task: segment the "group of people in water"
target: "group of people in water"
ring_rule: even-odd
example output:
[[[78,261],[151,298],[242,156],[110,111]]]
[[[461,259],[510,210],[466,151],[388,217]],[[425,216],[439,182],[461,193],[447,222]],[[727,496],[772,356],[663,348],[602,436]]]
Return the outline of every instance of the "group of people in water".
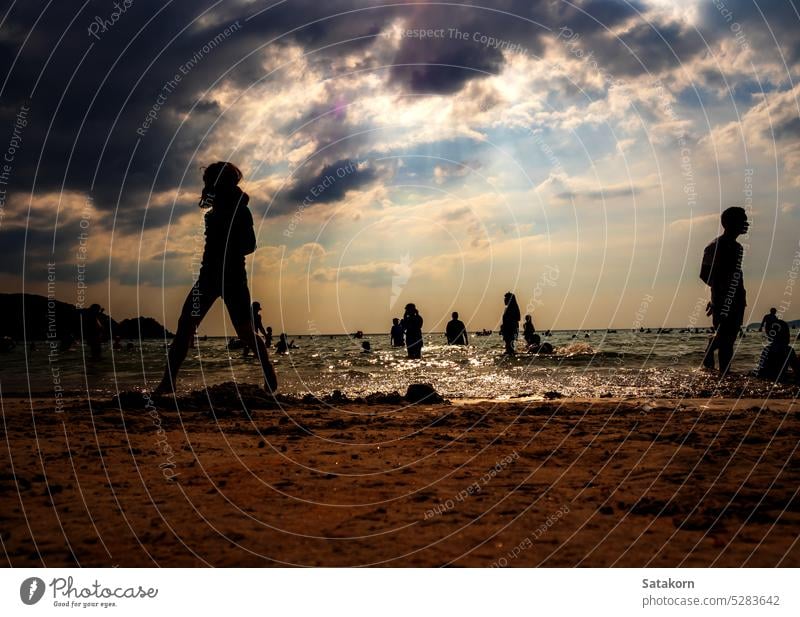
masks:
[[[174,391],[180,367],[194,341],[198,327],[215,301],[221,297],[246,354],[253,351],[261,364],[265,387],[270,393],[277,390],[278,380],[268,352],[272,345],[272,329],[263,327],[259,302],[251,303],[244,258],[255,251],[256,245],[252,214],[248,208],[249,197],[239,186],[243,173],[230,162],[217,162],[205,168],[199,206],[205,210],[205,245],[199,274],[186,298],[179,318],[177,331],[169,348],[163,378],[153,394],[162,394]],[[724,374],[729,371],[734,352],[734,346],[743,324],[746,300],[742,269],[743,248],[736,239],[749,230],[745,209],[731,206],[720,215],[723,233],[706,247],[703,254],[700,277],[710,288],[711,298],[706,312],[712,318],[713,328],[703,359],[704,366]],[[790,342],[790,327],[773,311],[761,322],[769,342],[764,348],[756,372],[759,376],[776,380],[785,376],[790,368],[796,379],[800,372],[800,364]],[[390,335],[391,345],[405,348],[410,359],[421,359],[423,344],[423,318],[414,303],[405,305],[403,319],[394,318]],[[514,293],[505,293],[500,331],[507,355],[514,355],[522,315]],[[83,334],[93,356],[100,354],[100,306],[94,305],[86,313]],[[532,317],[525,314],[522,331],[527,351],[546,354],[554,351],[552,345],[542,342],[534,327]],[[455,311],[444,332],[449,345],[469,345],[469,336],[465,325]],[[294,345],[281,333],[275,351],[285,353]]]
[[[406,304],[403,318],[394,318],[390,332],[390,342],[393,347],[406,347],[409,359],[420,359],[424,343],[422,333],[423,319],[414,303]],[[515,344],[519,335],[520,310],[513,292],[507,292],[504,297],[505,308],[503,312],[500,333],[503,338],[506,355],[516,355]],[[469,335],[466,325],[459,318],[459,312],[453,312],[446,326],[444,335],[448,345],[469,345]],[[535,331],[531,315],[526,315],[523,330],[523,335],[527,352],[548,354],[555,352],[551,343],[541,343],[541,338]],[[483,331],[479,336],[484,336]]]

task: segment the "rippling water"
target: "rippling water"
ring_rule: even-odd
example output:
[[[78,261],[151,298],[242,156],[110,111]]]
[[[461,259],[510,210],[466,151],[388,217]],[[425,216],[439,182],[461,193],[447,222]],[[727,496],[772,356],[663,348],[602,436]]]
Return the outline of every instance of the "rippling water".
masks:
[[[451,398],[485,398],[500,399],[529,396],[540,397],[551,391],[567,396],[706,396],[725,392],[713,375],[699,370],[707,334],[671,332],[666,334],[598,331],[585,338],[584,333],[558,332],[545,339],[554,345],[558,352],[551,356],[518,355],[511,358],[504,356],[500,336],[472,337],[469,348],[444,346],[442,334],[426,334],[422,361],[408,361],[404,349],[390,348],[388,335],[365,335],[372,345],[372,353],[361,353],[361,341],[344,336],[293,337],[299,348],[284,356],[272,355],[281,384],[281,393],[300,395],[308,393],[323,395],[338,390],[352,397],[377,392],[404,391],[411,382],[430,382],[444,395]],[[166,350],[162,341],[145,341],[133,351],[112,351],[106,346],[103,361],[91,362],[80,347],[57,355],[50,364],[45,342],[32,352],[21,347],[0,356],[0,381],[4,394],[52,395],[57,383],[68,393],[111,395],[124,390],[153,387],[162,374]],[[227,381],[258,384],[262,382],[258,360],[242,358],[241,351],[227,351],[224,338],[210,338],[191,351],[180,374],[179,391],[184,392]],[[739,344],[734,367],[739,377],[737,394],[749,387],[754,395],[770,392],[770,385],[746,376],[754,368],[765,340],[760,333],[749,333]]]

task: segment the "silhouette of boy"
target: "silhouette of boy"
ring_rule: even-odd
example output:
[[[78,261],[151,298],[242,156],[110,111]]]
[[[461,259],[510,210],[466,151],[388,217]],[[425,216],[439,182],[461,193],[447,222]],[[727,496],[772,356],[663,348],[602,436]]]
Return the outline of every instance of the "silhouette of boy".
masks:
[[[393,323],[390,334],[392,346],[397,347],[404,347],[405,343],[404,330],[399,318],[393,318]]]
[[[539,341],[534,342],[534,337],[536,337],[534,324],[533,324],[531,315],[525,315],[525,319],[523,329],[523,335],[525,340],[528,345],[538,344]]]
[[[174,391],[178,371],[187,353],[190,342],[199,325],[217,298],[222,297],[239,339],[256,351],[261,362],[266,387],[271,393],[277,389],[277,379],[263,340],[255,334],[244,256],[255,252],[256,244],[252,215],[247,206],[250,197],[237,186],[243,177],[241,171],[230,162],[217,162],[206,168],[203,175],[204,186],[198,206],[209,209],[205,215],[205,246],[198,278],[186,298],[178,323],[177,332],[169,349],[167,366],[161,382],[153,394],[159,394]]]
[[[770,334],[773,330],[772,325],[780,320],[777,316],[777,309],[773,307],[769,309],[769,313],[764,315],[762,319],[761,323],[759,327],[759,332],[765,330],[769,338]]]
[[[707,307],[707,314],[711,315],[715,332],[709,342],[703,362],[705,367],[714,369],[714,352],[718,350],[720,371],[723,375],[729,370],[733,355],[733,348],[744,318],[746,303],[746,292],[744,287],[742,269],[743,247],[735,240],[738,236],[747,233],[749,226],[745,210],[740,207],[731,207],[722,212],[721,219],[723,233],[705,248],[699,277],[711,288],[711,300]]]
[[[451,321],[446,326],[446,337],[449,345],[468,345],[468,337],[465,325],[459,318],[458,312],[453,312]]]

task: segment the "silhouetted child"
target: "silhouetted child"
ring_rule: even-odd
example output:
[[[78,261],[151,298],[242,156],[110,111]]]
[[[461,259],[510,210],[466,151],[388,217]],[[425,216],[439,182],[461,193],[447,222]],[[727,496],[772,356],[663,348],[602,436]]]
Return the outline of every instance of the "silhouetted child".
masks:
[[[733,355],[734,345],[744,318],[746,303],[746,294],[743,282],[742,264],[743,248],[736,240],[738,236],[747,233],[749,226],[745,210],[740,207],[730,207],[721,214],[723,233],[705,248],[699,277],[711,287],[711,300],[707,307],[707,314],[711,315],[715,331],[708,344],[703,362],[705,367],[714,369],[714,352],[718,350],[720,371],[723,375],[729,370]]]
[[[402,323],[404,329],[408,356],[411,359],[420,359],[423,345],[423,338],[422,333],[423,319],[415,305],[410,303],[405,306],[405,311]]]
[[[788,325],[784,320],[776,319],[772,324],[767,334],[770,342],[762,351],[756,371],[757,376],[777,382],[786,376],[787,369],[791,368],[793,377],[796,381],[800,375],[800,363],[794,350],[790,345],[790,330]]]
[[[446,337],[449,345],[468,345],[468,337],[465,324],[459,320],[459,316],[458,312],[453,312],[451,321],[446,326]]]
[[[276,352],[280,354],[287,354],[290,349],[297,349],[297,347],[294,343],[294,339],[289,343],[288,338],[284,332],[279,335],[279,340],[276,346]]]
[[[396,318],[393,318],[393,324],[391,328],[390,334],[391,342],[392,346],[397,347],[405,347],[404,332],[403,327],[400,322],[400,319]]]
[[[265,334],[264,336],[265,344],[267,348],[271,348],[272,347],[273,335],[273,331],[271,326],[267,326]]]
[[[521,318],[521,313],[515,295],[511,292],[507,292],[504,296],[504,302],[505,306],[500,331],[505,344],[505,353],[511,355],[515,355],[514,344],[519,332],[519,322]]]
[[[534,343],[535,330],[531,315],[525,315],[525,319],[523,327],[523,335],[525,340],[528,345],[533,345]]]
[[[238,186],[243,174],[236,166],[227,162],[217,162],[206,168],[203,177],[204,185],[199,206],[209,210],[205,215],[205,246],[198,278],[186,299],[178,323],[177,332],[169,349],[167,366],[161,382],[155,391],[156,395],[174,390],[178,371],[187,353],[190,342],[200,323],[218,297],[222,297],[237,335],[244,343],[257,351],[262,367],[266,388],[273,393],[277,388],[277,378],[262,339],[256,335],[253,325],[249,290],[245,265],[245,256],[254,252],[256,245],[252,216],[247,206],[250,198]]]
[[[363,341],[361,347],[362,345],[362,353],[371,353],[371,345],[369,341]]]

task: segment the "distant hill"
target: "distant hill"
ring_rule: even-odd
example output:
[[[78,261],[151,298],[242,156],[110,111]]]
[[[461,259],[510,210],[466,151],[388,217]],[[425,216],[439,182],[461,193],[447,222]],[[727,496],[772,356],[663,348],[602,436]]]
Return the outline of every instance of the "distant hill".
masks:
[[[33,294],[8,294],[0,293],[0,336],[8,336],[18,341],[31,340],[60,339],[70,335],[80,338],[80,310],[71,304],[56,300],[50,301],[44,296]],[[124,320],[118,323],[109,316],[102,313],[100,320],[110,339],[116,334],[124,338],[139,338],[141,333],[141,338],[164,338],[165,328],[154,319],[146,317]],[[166,331],[167,337],[173,337],[172,333]]]
[[[124,339],[156,339],[171,338],[175,335],[169,331],[161,324],[152,317],[137,317],[139,318],[125,319],[112,328],[113,334],[119,336]]]
[[[793,329],[800,327],[800,318],[795,320],[785,320],[789,326]],[[745,328],[748,329],[756,330],[759,328],[761,321],[748,324]]]

